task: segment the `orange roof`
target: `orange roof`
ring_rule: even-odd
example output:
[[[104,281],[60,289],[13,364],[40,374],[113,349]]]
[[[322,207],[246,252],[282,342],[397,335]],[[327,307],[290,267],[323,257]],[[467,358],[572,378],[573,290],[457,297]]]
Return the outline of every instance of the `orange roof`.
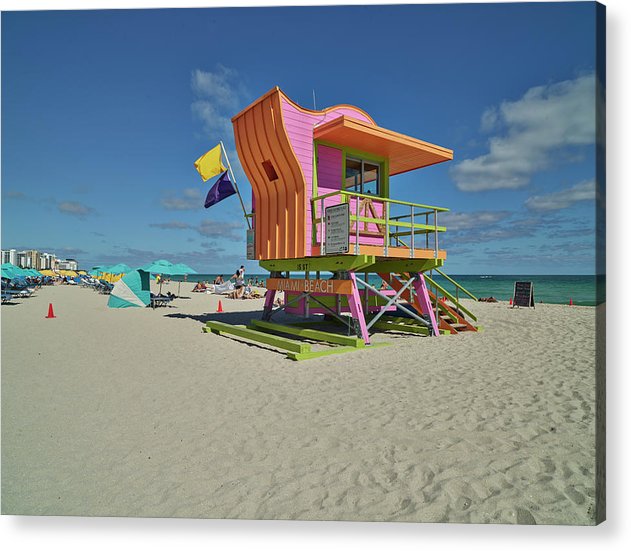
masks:
[[[345,116],[341,116],[314,128],[314,139],[322,140],[381,156],[389,159],[390,175],[395,175],[453,159],[453,151],[427,142]]]

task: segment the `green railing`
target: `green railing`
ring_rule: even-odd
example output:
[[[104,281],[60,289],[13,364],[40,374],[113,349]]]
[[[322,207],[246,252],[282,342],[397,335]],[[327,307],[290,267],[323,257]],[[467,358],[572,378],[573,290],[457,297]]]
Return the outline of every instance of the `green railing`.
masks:
[[[467,308],[460,302],[460,291],[477,301],[477,298],[471,293],[454,280],[438,269],[434,269],[437,273],[455,286],[455,292],[452,294],[433,280],[431,276],[426,273],[425,272],[424,277],[428,284],[430,290],[433,290],[435,297],[435,308],[446,309],[438,299],[440,293],[456,306],[456,310],[469,316],[472,320],[477,321],[477,317]],[[450,313],[450,317],[454,318]]]
[[[451,283],[456,287],[456,298],[458,298],[459,291],[461,291],[477,302],[478,298],[466,289],[464,287],[437,268],[434,270],[441,276],[447,280]]]
[[[318,245],[318,233],[324,252],[326,248],[326,235],[325,226],[322,222],[325,209],[325,200],[332,197],[340,196],[340,203],[348,203],[356,208],[350,214],[349,236],[354,235],[354,242],[355,254],[359,254],[359,248],[363,232],[360,229],[360,224],[373,224],[383,228],[383,242],[384,256],[387,256],[389,247],[407,247],[410,251],[410,257],[414,258],[414,249],[433,249],[435,259],[438,255],[438,233],[446,231],[445,227],[438,225],[438,213],[449,211],[446,208],[414,203],[376,196],[363,194],[343,190],[339,190],[311,198],[312,226],[312,245]],[[362,216],[360,211],[361,203],[364,199],[370,199],[376,204],[382,204],[382,217],[368,216]],[[391,209],[403,210],[405,214],[390,216]],[[355,228],[351,228],[354,221]]]

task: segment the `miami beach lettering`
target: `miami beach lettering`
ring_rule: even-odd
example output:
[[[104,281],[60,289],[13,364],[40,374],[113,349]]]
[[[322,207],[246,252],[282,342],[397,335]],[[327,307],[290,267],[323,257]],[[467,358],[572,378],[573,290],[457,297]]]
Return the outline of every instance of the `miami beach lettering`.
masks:
[[[273,290],[293,292],[300,292],[332,294],[350,294],[352,290],[351,280],[335,280],[331,279],[327,280],[319,279],[293,279],[271,278],[267,280],[267,288]]]

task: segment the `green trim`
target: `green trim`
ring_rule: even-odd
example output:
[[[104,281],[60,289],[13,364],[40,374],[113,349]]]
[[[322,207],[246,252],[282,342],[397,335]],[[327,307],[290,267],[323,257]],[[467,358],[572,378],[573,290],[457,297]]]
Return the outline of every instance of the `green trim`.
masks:
[[[472,319],[477,322],[477,317],[470,311],[459,302],[457,300],[454,296],[439,285],[429,276],[425,274],[424,277],[435,289],[439,291],[452,302],[461,310],[465,313]]]
[[[318,163],[318,146],[317,142],[314,142],[313,160],[312,187],[312,197],[317,197],[318,191],[318,169],[317,171]]]
[[[346,160],[347,156],[355,157],[372,162],[378,163],[380,172],[380,181],[378,185],[379,191],[379,196],[368,196],[373,198],[377,197],[384,198],[389,198],[389,158],[377,155],[341,145],[326,141],[319,140],[315,140],[314,143],[317,151],[317,146],[321,145],[337,149],[342,152],[341,190],[345,191]]]
[[[386,346],[390,346],[390,343],[382,342],[374,343],[369,346],[362,349],[361,348],[347,347],[340,347],[304,353],[288,353],[287,357],[293,360],[298,361],[312,359],[330,355],[339,354],[361,350],[367,350],[371,348],[377,348]]]
[[[429,330],[425,327],[409,325],[405,324],[393,323],[383,320],[376,321],[371,327],[372,328],[384,331],[398,331],[408,333],[419,334],[427,336],[429,335]]]
[[[438,269],[436,269],[436,272],[443,277],[449,281],[465,293],[471,298],[476,301],[479,299],[475,296],[473,294],[463,287],[457,282]]]
[[[216,321],[208,321],[205,326],[215,334],[227,334],[251,340],[276,347],[288,351],[303,354],[311,351],[311,347],[309,344],[297,342],[286,338],[250,329],[240,325],[233,325]]]
[[[362,255],[335,255],[337,256],[309,257],[294,259],[275,259],[259,261],[259,265],[266,270],[271,271],[287,271],[294,272],[325,271],[332,272],[339,271],[360,270],[375,263],[376,256]]]
[[[389,198],[381,198],[385,201],[395,204],[399,204],[407,206],[412,206],[416,208],[422,208],[430,210],[428,211],[449,212],[449,208],[433,206],[431,205],[419,204],[406,201],[402,201]],[[362,198],[367,198],[374,199],[376,196],[363,194],[342,190],[336,190],[320,196],[312,198],[313,201],[327,198],[338,194]],[[423,216],[425,213],[415,213],[415,216]],[[395,219],[402,218],[402,216],[399,216]]]
[[[407,272],[420,273],[435,269],[436,266],[442,266],[445,260],[441,259],[400,259],[394,258],[379,261],[370,266],[370,271],[376,273],[403,273]]]
[[[284,333],[318,341],[358,348],[364,347],[364,341],[359,338],[335,334],[317,330],[305,328],[281,325],[275,323],[258,320],[251,320],[250,325],[253,329],[272,332]]]

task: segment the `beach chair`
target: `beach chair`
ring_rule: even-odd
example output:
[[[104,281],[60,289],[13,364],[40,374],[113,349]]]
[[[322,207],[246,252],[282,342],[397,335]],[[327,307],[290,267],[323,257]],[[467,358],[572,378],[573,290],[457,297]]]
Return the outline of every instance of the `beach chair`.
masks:
[[[152,294],[150,300],[150,305],[152,309],[159,307],[165,307],[172,301],[174,297],[165,296],[161,295],[156,295]]]
[[[3,304],[11,302],[15,297],[15,295],[14,294],[7,291],[3,290],[1,296],[1,303]]]

